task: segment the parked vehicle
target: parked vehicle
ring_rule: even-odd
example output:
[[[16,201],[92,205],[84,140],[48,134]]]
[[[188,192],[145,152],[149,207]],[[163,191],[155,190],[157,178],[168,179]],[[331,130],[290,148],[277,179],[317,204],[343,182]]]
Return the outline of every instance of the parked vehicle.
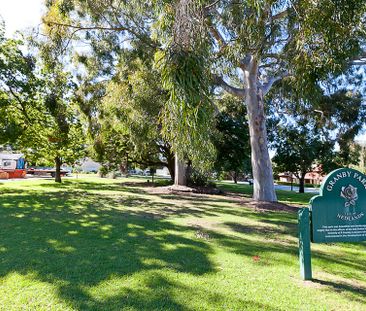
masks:
[[[51,177],[55,177],[56,173],[56,169],[51,167],[31,167],[26,170],[27,174],[39,176],[42,176],[51,175]],[[61,176],[65,176],[70,174],[70,172],[69,170],[61,169],[60,174]]]
[[[23,154],[9,154],[4,153],[0,154],[0,179],[22,178],[26,177],[26,162]]]

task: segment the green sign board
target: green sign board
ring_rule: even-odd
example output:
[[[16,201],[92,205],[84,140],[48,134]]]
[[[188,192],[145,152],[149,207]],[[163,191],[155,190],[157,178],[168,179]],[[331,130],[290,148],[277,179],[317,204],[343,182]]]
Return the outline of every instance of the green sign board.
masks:
[[[304,208],[299,211],[299,254],[301,275],[303,279],[308,280],[312,279],[310,240],[315,243],[340,242],[357,242],[366,241],[366,176],[357,170],[346,168],[342,168],[332,172],[326,177],[321,186],[319,195],[311,199],[309,208]]]
[[[319,195],[312,198],[310,202],[311,220],[311,240],[316,243],[337,242],[358,242],[366,240],[366,176],[358,171],[346,168],[342,168],[334,171],[326,177],[321,186]]]

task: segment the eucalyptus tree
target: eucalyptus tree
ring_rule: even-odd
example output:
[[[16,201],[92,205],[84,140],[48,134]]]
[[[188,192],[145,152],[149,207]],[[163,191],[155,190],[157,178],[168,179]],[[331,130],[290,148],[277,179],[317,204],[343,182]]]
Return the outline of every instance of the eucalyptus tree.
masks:
[[[274,85],[284,79],[299,91],[301,97],[312,96],[320,81],[326,79],[329,74],[340,73],[358,57],[366,56],[362,48],[365,37],[365,2],[360,0],[335,2],[328,0],[313,2],[300,0],[294,1],[279,0],[261,1],[243,1],[220,1],[208,11],[207,16],[209,30],[215,43],[214,51],[217,56],[217,67],[216,83],[226,91],[242,99],[247,108],[251,141],[253,175],[254,179],[254,199],[275,201],[276,197],[273,185],[272,168],[268,152],[265,107],[265,100]]]
[[[186,185],[189,172],[186,162],[191,163],[199,169],[204,169],[213,164],[214,147],[210,140],[211,133],[213,128],[214,110],[210,96],[211,86],[209,54],[209,42],[204,23],[204,7],[205,1],[186,0],[161,3],[159,18],[160,26],[155,28],[156,34],[162,47],[155,55],[157,66],[161,72],[163,84],[169,94],[164,116],[163,130],[171,142],[176,153],[176,167],[175,185]]]

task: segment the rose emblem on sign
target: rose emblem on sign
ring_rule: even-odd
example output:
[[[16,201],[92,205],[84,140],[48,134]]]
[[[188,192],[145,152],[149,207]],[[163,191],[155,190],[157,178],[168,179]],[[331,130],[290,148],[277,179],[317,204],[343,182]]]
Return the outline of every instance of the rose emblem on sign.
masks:
[[[346,186],[348,187],[342,187],[340,196],[344,198],[346,201],[345,203],[346,213],[349,213],[350,211],[350,207],[353,207],[353,213],[355,213],[355,208],[357,199],[358,199],[357,189],[358,188],[351,185]]]

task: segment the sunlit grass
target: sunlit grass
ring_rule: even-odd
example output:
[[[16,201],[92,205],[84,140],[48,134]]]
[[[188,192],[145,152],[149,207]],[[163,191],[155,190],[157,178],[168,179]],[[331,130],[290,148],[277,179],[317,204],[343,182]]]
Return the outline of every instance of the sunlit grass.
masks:
[[[309,201],[315,194],[309,193],[299,193],[294,191],[276,190],[278,200],[283,203],[294,205],[308,205]],[[217,187],[225,191],[240,193],[248,197],[252,197],[253,186],[245,184],[238,184],[223,182],[217,182]]]
[[[60,186],[48,180],[3,183],[0,187],[0,310],[365,310],[366,300],[366,243],[355,244],[312,245],[313,255],[314,282],[300,281],[297,253],[297,216],[295,212],[265,212],[246,207],[240,199],[226,196],[173,195],[150,190],[143,179],[102,179],[88,176],[66,181]],[[306,205],[310,197],[282,191],[277,193],[281,201],[298,205]],[[229,185],[224,189],[250,195],[250,186]]]

